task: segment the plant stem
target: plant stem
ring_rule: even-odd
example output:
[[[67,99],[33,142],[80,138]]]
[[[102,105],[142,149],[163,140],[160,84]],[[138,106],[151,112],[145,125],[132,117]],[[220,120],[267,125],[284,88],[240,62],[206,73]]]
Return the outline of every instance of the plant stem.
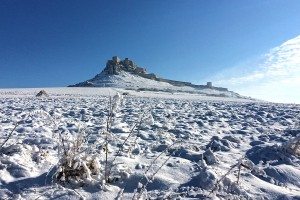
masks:
[[[19,126],[19,122],[17,122],[12,130],[7,137],[5,141],[1,144],[0,148],[0,152],[4,146],[11,137],[16,128]]]

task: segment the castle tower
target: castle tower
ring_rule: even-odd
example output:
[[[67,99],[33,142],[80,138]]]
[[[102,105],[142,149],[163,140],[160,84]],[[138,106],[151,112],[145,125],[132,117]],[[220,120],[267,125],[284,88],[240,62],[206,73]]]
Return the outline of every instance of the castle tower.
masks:
[[[212,88],[213,87],[212,82],[207,82],[207,85],[206,85],[208,88]]]

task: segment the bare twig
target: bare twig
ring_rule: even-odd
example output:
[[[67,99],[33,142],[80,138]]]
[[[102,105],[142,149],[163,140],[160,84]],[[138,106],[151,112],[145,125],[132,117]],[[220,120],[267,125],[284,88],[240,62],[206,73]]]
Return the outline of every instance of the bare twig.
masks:
[[[221,181],[229,174],[230,174],[233,169],[238,166],[246,166],[244,167],[249,169],[249,167],[243,164],[242,163],[242,162],[245,157],[245,154],[243,157],[239,159],[237,163],[232,166],[221,178],[217,181],[212,189],[209,194],[209,196],[213,193]]]
[[[177,141],[173,143],[167,148],[158,155],[150,164],[147,169],[144,173],[146,176],[146,174],[151,168],[155,162],[159,157],[173,146],[176,144],[183,142],[181,141]]]
[[[151,168],[154,164],[155,162],[159,157],[173,146],[176,144],[183,142],[181,141],[177,141],[173,143],[167,148],[163,151],[153,160],[144,173],[145,177],[146,176],[147,173]],[[152,175],[150,179],[153,179],[154,177],[166,163],[171,157],[174,152],[169,155],[169,156],[163,163]],[[146,188],[149,183],[149,181],[146,181],[148,182],[144,185],[143,186],[140,191],[137,197],[137,199],[139,199],[143,192]],[[135,199],[136,193],[138,191],[136,191],[133,196],[132,199],[133,200]],[[139,181],[140,184],[141,182],[144,178],[144,177],[140,177],[142,178]]]
[[[140,130],[140,127],[144,117],[145,113],[146,112],[144,112],[139,122],[136,122],[129,133],[129,135],[128,135],[120,146],[117,153],[116,154],[113,159],[110,165],[110,166],[109,170],[107,174],[108,174],[108,178],[109,178],[112,168],[112,166],[116,159],[119,154],[128,140],[132,135],[133,134],[136,127],[138,127],[138,130]]]
[[[20,122],[17,122],[12,130],[7,137],[6,140],[2,143],[0,147],[0,152],[4,146],[11,137],[16,128],[19,126]]]
[[[107,172],[108,168],[108,132],[109,132],[111,128],[112,118],[112,100],[110,95],[109,100],[109,106],[107,122],[106,130],[105,145],[105,168],[104,173],[105,181],[108,182],[108,170]]]
[[[155,175],[159,172],[164,165],[168,162],[171,157],[173,153],[171,153],[168,157],[161,165],[152,175],[150,178],[150,180],[153,180]],[[147,187],[149,183],[149,182],[148,180],[144,186],[143,184],[143,187],[139,193],[137,197],[137,199],[139,199]]]
[[[238,168],[238,171],[237,182],[236,182],[238,185],[240,177],[241,167],[243,165],[240,164]]]
[[[216,182],[212,190],[210,191],[209,196],[212,194],[222,180],[229,174],[230,174],[233,169],[239,165],[239,163],[238,163],[234,165],[220,178],[217,182]]]

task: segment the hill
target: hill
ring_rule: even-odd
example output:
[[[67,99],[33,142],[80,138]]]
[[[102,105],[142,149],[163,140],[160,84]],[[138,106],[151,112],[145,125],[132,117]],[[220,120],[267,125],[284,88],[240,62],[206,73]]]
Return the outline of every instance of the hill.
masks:
[[[183,92],[205,94],[214,96],[235,97],[241,98],[242,96],[234,92],[230,91],[226,88],[213,86],[211,82],[209,82],[205,85],[198,85],[187,82],[180,81],[167,79],[159,77],[153,73],[148,73],[145,68],[139,66],[131,60],[126,57],[123,61],[115,55],[112,59],[107,61],[106,66],[102,71],[93,78],[86,81],[71,85],[68,87],[111,87],[135,90],[159,91],[176,92]]]

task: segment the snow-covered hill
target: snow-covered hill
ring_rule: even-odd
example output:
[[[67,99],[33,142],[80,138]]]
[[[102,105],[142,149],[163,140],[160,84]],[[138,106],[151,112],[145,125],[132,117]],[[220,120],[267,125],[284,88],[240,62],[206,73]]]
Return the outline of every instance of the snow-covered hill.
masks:
[[[106,66],[102,72],[98,74],[93,78],[89,80],[70,86],[71,87],[110,87],[127,89],[134,90],[162,91],[175,92],[183,92],[203,94],[215,96],[221,96],[241,98],[243,97],[238,94],[227,89],[228,88],[214,87],[210,82],[206,85],[196,85],[188,82],[176,81],[157,77],[154,73],[147,73],[145,69],[138,66],[132,61],[127,58],[125,60],[121,60],[115,56],[111,59],[113,60],[108,60]]]

